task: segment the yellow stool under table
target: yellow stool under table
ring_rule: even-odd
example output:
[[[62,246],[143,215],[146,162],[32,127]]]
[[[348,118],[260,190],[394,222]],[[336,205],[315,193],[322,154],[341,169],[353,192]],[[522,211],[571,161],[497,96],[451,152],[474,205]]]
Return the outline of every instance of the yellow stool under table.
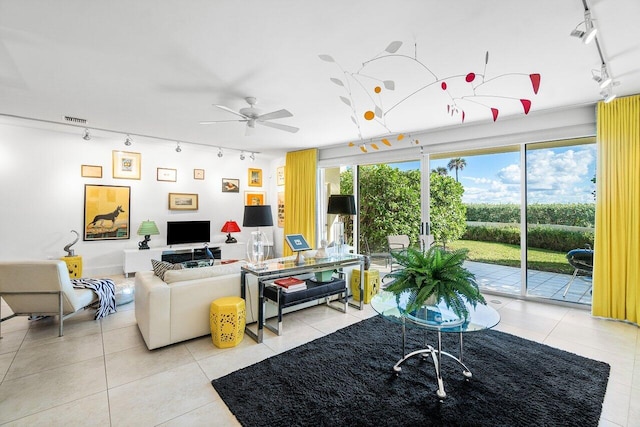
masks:
[[[234,347],[242,341],[244,335],[246,319],[245,302],[241,297],[224,297],[215,300],[211,303],[210,310],[210,325],[213,343],[216,347],[223,348]]]
[[[374,269],[364,270],[364,303],[368,304],[373,296],[377,294],[380,288],[380,278],[379,271]],[[353,269],[352,272],[350,286],[354,300],[360,301],[360,269]]]

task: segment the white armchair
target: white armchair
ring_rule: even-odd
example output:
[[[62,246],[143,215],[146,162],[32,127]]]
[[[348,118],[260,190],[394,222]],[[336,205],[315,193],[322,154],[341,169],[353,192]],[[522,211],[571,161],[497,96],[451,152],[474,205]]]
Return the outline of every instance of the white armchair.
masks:
[[[89,289],[77,289],[72,286],[66,264],[60,260],[44,260],[40,261],[22,261],[0,262],[0,294],[14,313],[3,318],[0,304],[0,338],[2,338],[1,331],[1,322],[19,315],[59,315],[59,336],[63,336],[63,320],[83,309],[98,302],[97,294]]]

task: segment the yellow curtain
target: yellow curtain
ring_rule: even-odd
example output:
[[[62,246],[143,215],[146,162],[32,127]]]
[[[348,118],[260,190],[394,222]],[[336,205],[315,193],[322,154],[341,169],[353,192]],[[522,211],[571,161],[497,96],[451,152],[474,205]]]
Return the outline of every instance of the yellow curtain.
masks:
[[[312,248],[316,247],[315,239],[316,231],[316,188],[317,166],[317,149],[311,149],[303,151],[291,152],[286,154],[285,178],[284,234],[302,234],[306,239]],[[293,253],[287,244],[283,241],[283,256],[289,256]]]
[[[640,113],[640,94],[635,96],[617,99],[608,104],[600,102],[597,108],[597,140],[599,152],[596,186],[596,218],[592,313],[597,316],[609,317],[639,323],[640,307]]]

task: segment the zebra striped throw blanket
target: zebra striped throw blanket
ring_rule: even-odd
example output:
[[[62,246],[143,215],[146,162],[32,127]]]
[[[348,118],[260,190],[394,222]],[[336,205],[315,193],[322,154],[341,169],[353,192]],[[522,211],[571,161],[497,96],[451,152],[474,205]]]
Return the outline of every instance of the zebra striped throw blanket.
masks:
[[[99,305],[95,317],[96,320],[103,318],[112,313],[116,312],[115,289],[115,284],[113,280],[107,279],[101,279],[82,278],[78,279],[71,279],[72,285],[76,288],[92,289],[97,295],[99,300]]]

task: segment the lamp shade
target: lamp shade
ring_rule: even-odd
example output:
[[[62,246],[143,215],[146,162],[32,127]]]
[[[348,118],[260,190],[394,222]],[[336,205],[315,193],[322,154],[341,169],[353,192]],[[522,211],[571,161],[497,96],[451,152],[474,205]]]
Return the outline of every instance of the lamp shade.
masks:
[[[221,230],[221,232],[229,233],[236,232],[240,232],[241,230],[239,226],[236,221],[228,220],[230,221],[226,221]]]
[[[143,221],[139,227],[139,228],[136,234],[145,236],[150,235],[158,235],[160,234],[158,229],[154,221],[146,220],[148,221]]]
[[[271,209],[271,205],[246,205],[244,210],[243,227],[250,227],[273,226],[273,221]]]
[[[356,209],[355,200],[353,195],[330,195],[328,203],[328,208],[327,213],[329,214],[356,215]]]

